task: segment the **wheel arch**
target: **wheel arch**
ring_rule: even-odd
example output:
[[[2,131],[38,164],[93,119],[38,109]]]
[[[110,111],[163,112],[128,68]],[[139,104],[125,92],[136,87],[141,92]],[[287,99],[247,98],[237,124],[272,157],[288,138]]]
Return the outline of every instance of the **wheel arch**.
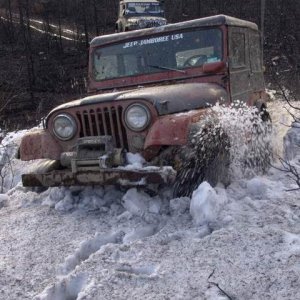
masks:
[[[146,149],[152,146],[166,146],[185,145],[187,144],[189,135],[192,125],[200,121],[209,108],[205,108],[184,113],[180,113],[169,115],[159,117],[150,128],[145,140],[144,149]]]

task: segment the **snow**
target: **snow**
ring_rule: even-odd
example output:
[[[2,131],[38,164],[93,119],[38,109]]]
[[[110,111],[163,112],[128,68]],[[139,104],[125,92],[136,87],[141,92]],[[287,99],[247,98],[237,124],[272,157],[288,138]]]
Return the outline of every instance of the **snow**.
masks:
[[[78,265],[83,261],[87,259],[90,255],[98,251],[102,247],[107,244],[112,243],[121,243],[123,235],[125,234],[121,231],[110,234],[102,235],[98,233],[92,239],[84,241],[80,244],[78,249],[72,254],[68,256],[64,262],[59,268],[61,274],[64,275],[68,274]]]
[[[284,173],[273,167],[266,174],[258,173],[251,176],[235,176],[228,188],[220,185],[213,188],[206,182],[201,183],[191,197],[172,198],[172,188],[161,189],[157,196],[151,197],[141,189],[118,190],[114,187],[91,187],[53,188],[46,190],[26,189],[19,183],[21,172],[36,162],[21,162],[12,158],[5,178],[4,191],[0,196],[0,299],[48,299],[55,300],[78,299],[84,300],[101,299],[230,299],[300,299],[300,201],[300,191],[287,191],[295,187],[295,182]],[[13,156],[23,132],[11,133],[3,139],[9,159]],[[283,138],[289,129],[275,121],[275,143],[281,147]],[[286,137],[285,154],[292,149],[297,139],[288,139],[291,131],[297,134],[297,129],[292,128]],[[273,119],[280,120],[286,111],[278,108],[280,104],[274,102]],[[140,158],[134,157],[130,163],[136,164]],[[291,156],[296,164],[298,153]]]
[[[144,163],[145,163],[145,160],[140,154],[136,153],[137,154],[130,153],[126,153],[126,155],[127,163],[133,167],[134,168],[142,168]]]
[[[0,209],[7,205],[9,201],[9,196],[5,194],[0,194]]]
[[[223,199],[224,194],[220,196],[217,193],[210,185],[210,184],[205,181],[199,185],[198,189],[194,191],[192,197],[190,205],[190,213],[192,217],[195,224],[198,225],[203,225],[210,222],[215,222],[219,213],[226,201],[226,199]]]
[[[128,190],[122,199],[122,203],[125,209],[133,215],[138,216],[143,216],[146,212],[157,214],[160,212],[161,200],[158,198],[152,198],[147,194],[143,192],[138,192],[137,188],[133,188]]]
[[[276,95],[277,91],[276,90],[268,89],[267,88],[266,92],[269,97],[271,101],[275,101],[276,99]]]
[[[248,194],[254,198],[259,199],[263,198],[264,197],[267,190],[267,185],[264,178],[262,177],[256,177],[252,179],[250,179],[247,183],[247,188]]]

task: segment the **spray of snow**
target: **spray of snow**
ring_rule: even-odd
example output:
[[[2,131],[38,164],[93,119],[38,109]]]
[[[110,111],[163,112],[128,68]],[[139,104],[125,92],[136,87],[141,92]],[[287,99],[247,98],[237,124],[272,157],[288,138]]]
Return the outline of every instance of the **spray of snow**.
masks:
[[[284,158],[289,161],[294,159],[298,156],[300,155],[300,123],[294,122],[292,126],[284,137]]]
[[[259,112],[256,107],[249,107],[244,103],[237,101],[229,106],[217,105],[211,108],[211,113],[207,115],[206,119],[201,122],[199,130],[194,136],[195,143],[201,143],[203,136],[202,132],[209,123],[210,128],[209,133],[215,136],[219,135],[224,138],[229,138],[230,161],[231,175],[234,178],[240,178],[244,176],[252,176],[258,173],[264,172],[269,166],[272,156],[273,146],[272,142],[273,138],[271,126],[269,121],[264,121],[262,116],[263,112]]]

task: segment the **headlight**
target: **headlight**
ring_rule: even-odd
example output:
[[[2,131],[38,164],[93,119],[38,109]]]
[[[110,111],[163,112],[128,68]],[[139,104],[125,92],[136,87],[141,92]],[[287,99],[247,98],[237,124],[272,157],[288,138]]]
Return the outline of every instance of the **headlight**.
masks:
[[[134,131],[141,131],[143,130],[149,125],[151,117],[150,116],[150,112],[148,108],[146,106],[138,104],[134,104],[130,106],[126,109],[125,116],[125,122],[128,128]]]
[[[53,122],[53,131],[54,133],[59,139],[64,140],[69,140],[75,136],[77,130],[77,126],[75,121],[74,118],[69,115],[65,114],[61,114],[57,116],[56,116]]]

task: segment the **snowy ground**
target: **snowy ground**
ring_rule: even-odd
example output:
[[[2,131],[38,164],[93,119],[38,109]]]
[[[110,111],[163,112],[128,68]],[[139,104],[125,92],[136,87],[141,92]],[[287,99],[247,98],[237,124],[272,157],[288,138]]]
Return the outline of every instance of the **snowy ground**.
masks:
[[[300,299],[300,191],[287,191],[296,187],[294,182],[283,173],[273,168],[266,175],[235,179],[226,190],[221,185],[213,189],[206,183],[201,184],[191,197],[172,199],[170,189],[162,190],[159,196],[151,197],[135,189],[122,192],[110,187],[103,189],[55,188],[37,192],[25,189],[18,183],[22,171],[29,165],[13,160],[7,170],[14,169],[14,180],[6,174],[3,186],[6,192],[0,196],[0,299],[49,299],[53,300],[90,299],[278,299]],[[279,102],[271,105],[276,132],[276,153],[282,153],[280,143],[287,129],[279,124],[289,122]],[[19,133],[6,138],[2,143],[9,145],[23,134]],[[15,151],[12,146],[8,153]]]

